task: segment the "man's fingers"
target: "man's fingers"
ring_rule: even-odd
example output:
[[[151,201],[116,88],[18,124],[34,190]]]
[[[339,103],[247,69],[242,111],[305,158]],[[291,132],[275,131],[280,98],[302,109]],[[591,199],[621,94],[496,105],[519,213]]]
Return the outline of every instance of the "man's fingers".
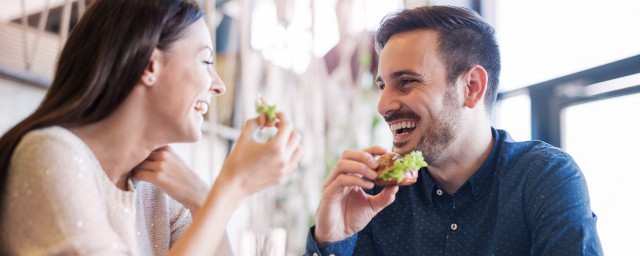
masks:
[[[378,165],[376,160],[374,156],[370,153],[365,151],[346,149],[343,153],[341,157],[342,159],[346,159],[361,162],[367,164],[371,169],[375,169]]]
[[[362,150],[372,155],[376,156],[384,154],[388,152],[387,150],[379,146],[375,145],[364,149]]]
[[[336,165],[333,172],[327,178],[327,180],[331,180],[335,179],[339,175],[343,174],[354,175],[360,177],[364,177],[370,180],[374,180],[377,175],[376,171],[372,169],[367,165],[361,162],[351,160],[341,159]]]
[[[374,187],[374,183],[355,176],[343,174],[337,177],[334,181],[328,184],[325,189],[325,192],[329,192],[332,194],[336,194],[336,192],[341,192],[344,188],[348,187],[355,186],[363,188],[370,189]]]
[[[389,205],[394,202],[396,193],[398,192],[399,188],[398,186],[387,186],[378,194],[369,198],[369,200],[371,207],[375,214],[376,214]]]

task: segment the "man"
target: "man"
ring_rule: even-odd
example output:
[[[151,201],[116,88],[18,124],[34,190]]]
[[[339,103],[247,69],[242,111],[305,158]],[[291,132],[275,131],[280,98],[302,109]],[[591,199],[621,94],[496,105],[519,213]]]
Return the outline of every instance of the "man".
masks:
[[[307,255],[601,255],[602,251],[596,229],[596,217],[591,211],[586,182],[580,170],[571,157],[559,149],[540,141],[513,142],[507,132],[493,128],[490,123],[490,111],[496,99],[500,64],[499,52],[493,29],[475,13],[463,8],[436,6],[406,10],[384,19],[376,37],[380,52],[377,84],[382,92],[377,109],[390,126],[393,134],[393,151],[402,155],[419,149],[430,166],[421,169],[418,181],[409,187],[374,187],[376,156],[386,152],[382,147],[372,147],[362,151],[346,150],[325,182],[322,199],[317,213],[316,226],[310,229],[307,246]]]

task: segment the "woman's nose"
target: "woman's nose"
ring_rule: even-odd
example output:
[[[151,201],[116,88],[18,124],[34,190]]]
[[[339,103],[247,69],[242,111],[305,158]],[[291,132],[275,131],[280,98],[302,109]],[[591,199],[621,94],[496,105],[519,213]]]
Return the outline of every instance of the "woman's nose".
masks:
[[[213,95],[219,95],[223,94],[226,90],[226,88],[222,80],[216,72],[214,70],[212,77],[212,81],[211,86],[209,90]]]

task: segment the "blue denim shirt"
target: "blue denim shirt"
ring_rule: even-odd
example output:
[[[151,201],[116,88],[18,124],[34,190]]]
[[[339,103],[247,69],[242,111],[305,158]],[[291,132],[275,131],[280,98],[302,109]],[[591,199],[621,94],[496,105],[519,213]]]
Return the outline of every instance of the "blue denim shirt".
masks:
[[[318,246],[313,237],[313,226],[308,236],[306,255],[331,255],[546,255],[603,255],[596,229],[596,217],[591,210],[586,182],[579,168],[570,156],[559,149],[540,141],[513,142],[507,132],[492,128],[494,146],[488,158],[472,177],[453,195],[447,194],[432,178],[425,168],[421,169],[418,181],[413,185],[400,188],[393,203],[382,211],[359,233],[344,240]],[[383,188],[375,187],[371,193],[376,194]]]

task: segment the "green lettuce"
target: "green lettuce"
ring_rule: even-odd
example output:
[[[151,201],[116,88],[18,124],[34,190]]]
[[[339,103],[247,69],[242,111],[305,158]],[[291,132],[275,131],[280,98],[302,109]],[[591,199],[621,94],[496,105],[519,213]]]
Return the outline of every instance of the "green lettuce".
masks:
[[[392,180],[396,180],[398,183],[402,181],[403,177],[405,171],[418,170],[423,167],[428,166],[423,157],[421,151],[414,151],[409,154],[405,155],[402,159],[395,161],[394,165],[387,171],[386,171],[379,177],[383,180],[388,181]]]
[[[258,106],[257,106],[256,110],[258,114],[265,114],[266,112],[269,121],[273,121],[276,120],[276,105],[271,105],[264,103],[266,104],[261,104]]]

